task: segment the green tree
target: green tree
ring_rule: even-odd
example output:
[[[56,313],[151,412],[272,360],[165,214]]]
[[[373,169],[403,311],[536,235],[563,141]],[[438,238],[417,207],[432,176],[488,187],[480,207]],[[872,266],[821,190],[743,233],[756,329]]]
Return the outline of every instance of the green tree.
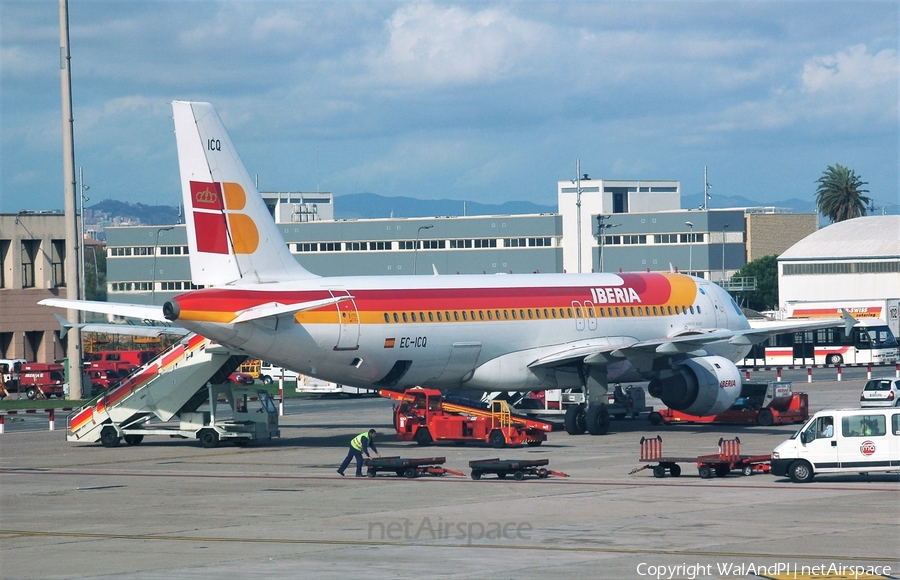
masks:
[[[777,255],[770,255],[753,260],[742,267],[733,277],[755,277],[757,281],[756,290],[741,297],[745,306],[758,311],[771,310],[777,308],[778,302]]]
[[[829,218],[833,223],[866,215],[866,205],[870,203],[870,198],[861,194],[869,192],[865,189],[860,188],[868,183],[862,181],[853,170],[837,164],[829,167],[817,181],[818,185],[816,196],[816,201],[819,213],[824,216]]]
[[[106,253],[105,246],[87,245],[84,253],[85,291],[87,300],[106,301],[107,297],[106,276],[107,278]]]

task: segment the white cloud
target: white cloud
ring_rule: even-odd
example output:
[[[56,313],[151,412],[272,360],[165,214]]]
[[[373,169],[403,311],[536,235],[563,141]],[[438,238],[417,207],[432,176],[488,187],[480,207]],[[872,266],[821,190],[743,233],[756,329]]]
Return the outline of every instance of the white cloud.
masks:
[[[416,3],[400,7],[386,23],[388,38],[387,45],[373,59],[373,71],[384,79],[407,86],[462,84],[481,82],[494,82],[520,74],[534,55],[541,41],[553,33],[552,29],[539,23],[523,20],[503,7],[469,11],[466,6],[441,6],[429,3]]]
[[[896,50],[886,49],[871,55],[864,44],[859,44],[832,55],[814,57],[805,63],[801,77],[803,88],[806,92],[843,93],[849,91],[870,90],[874,89],[883,90],[890,85],[896,88],[898,73],[898,56]]]

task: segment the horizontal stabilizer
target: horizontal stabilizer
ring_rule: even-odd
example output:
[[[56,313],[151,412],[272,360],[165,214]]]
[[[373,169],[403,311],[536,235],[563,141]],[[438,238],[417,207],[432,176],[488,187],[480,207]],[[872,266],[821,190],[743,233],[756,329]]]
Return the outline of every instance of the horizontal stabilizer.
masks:
[[[331,298],[292,304],[284,304],[276,302],[271,302],[238,312],[236,318],[231,321],[233,323],[240,323],[304,311],[310,310],[337,303],[346,300],[350,300],[354,297],[345,295]]]
[[[67,299],[51,298],[38,301],[40,305],[90,312],[165,322],[169,322],[163,315],[162,306],[126,304],[95,301],[75,300]]]

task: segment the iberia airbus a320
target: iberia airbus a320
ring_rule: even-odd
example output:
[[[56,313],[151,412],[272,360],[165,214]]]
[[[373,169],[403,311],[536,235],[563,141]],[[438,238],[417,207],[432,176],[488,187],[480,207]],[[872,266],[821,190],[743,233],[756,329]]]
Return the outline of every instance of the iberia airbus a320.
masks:
[[[731,406],[741,392],[741,376],[736,364],[754,344],[773,334],[836,325],[831,321],[754,330],[730,296],[721,287],[705,280],[675,273],[632,273],[320,277],[307,271],[294,259],[211,103],[175,101],[173,108],[193,284],[206,287],[180,294],[160,307],[49,299],[41,304],[172,322],[230,348],[324,380],[358,387],[399,390],[411,386],[516,391],[582,387],[586,395],[584,407],[571,409],[566,418],[568,432],[606,433],[609,419],[604,404],[608,381],[649,381],[649,392],[672,408],[696,415],[718,414]]]

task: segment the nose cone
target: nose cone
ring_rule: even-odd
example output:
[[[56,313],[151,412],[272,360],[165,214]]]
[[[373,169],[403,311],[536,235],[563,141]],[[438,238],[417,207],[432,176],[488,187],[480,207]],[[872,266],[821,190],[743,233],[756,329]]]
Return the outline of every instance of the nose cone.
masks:
[[[179,318],[180,314],[180,306],[177,300],[173,299],[166,302],[163,306],[163,314],[166,319],[171,321],[175,321]]]

